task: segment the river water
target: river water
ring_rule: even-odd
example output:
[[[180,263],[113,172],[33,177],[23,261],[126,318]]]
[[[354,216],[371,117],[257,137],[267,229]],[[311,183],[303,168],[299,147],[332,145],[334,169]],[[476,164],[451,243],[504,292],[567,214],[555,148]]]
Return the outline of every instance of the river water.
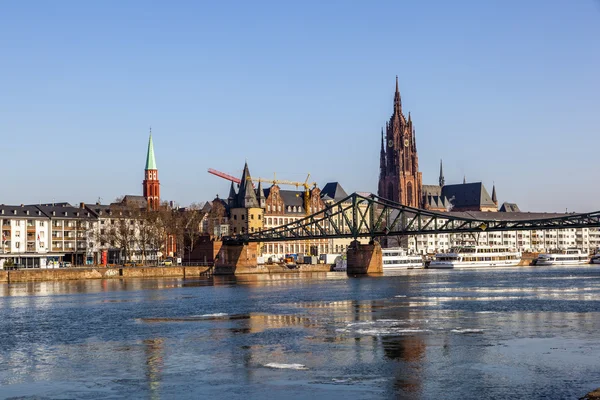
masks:
[[[575,399],[600,386],[600,267],[587,265],[578,267],[534,267],[474,270],[414,270],[387,276],[348,278],[344,273],[296,274],[237,277],[218,277],[195,280],[167,279],[95,280],[0,285],[0,398],[71,399],[136,398],[164,399],[185,398],[260,399],[264,398],[339,399],[405,398],[410,399]]]

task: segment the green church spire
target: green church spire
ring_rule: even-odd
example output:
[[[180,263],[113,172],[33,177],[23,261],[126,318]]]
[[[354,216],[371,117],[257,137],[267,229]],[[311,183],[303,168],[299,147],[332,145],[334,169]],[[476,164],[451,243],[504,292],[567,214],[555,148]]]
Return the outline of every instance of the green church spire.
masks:
[[[152,137],[151,128],[150,129],[150,133],[148,145],[146,164],[145,170],[157,170],[156,162],[154,153],[154,149]]]

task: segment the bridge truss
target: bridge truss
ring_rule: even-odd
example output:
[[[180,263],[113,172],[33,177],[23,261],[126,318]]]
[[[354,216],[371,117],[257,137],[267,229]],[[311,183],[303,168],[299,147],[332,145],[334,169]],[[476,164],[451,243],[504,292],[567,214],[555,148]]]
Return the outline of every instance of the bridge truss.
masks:
[[[292,241],[300,240],[347,238],[374,238],[384,236],[396,236],[451,233],[467,233],[503,231],[561,229],[567,228],[600,227],[600,211],[582,214],[567,214],[557,217],[534,219],[525,219],[509,220],[501,218],[495,219],[486,219],[468,218],[451,213],[441,213],[409,207],[372,195],[365,196],[354,193],[344,199],[302,219],[270,229],[242,235],[224,237],[223,241],[231,243]],[[522,217],[526,218],[528,214],[524,213]]]

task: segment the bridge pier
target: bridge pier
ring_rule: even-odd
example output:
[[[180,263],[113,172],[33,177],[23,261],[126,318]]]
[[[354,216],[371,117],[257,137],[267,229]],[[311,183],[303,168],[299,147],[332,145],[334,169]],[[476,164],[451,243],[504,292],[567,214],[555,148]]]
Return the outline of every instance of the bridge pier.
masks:
[[[361,244],[355,240],[349,245],[347,252],[347,274],[350,275],[383,273],[382,250],[379,243],[375,242],[368,244]]]
[[[218,253],[216,261],[215,259],[214,275],[229,275],[251,273],[260,273],[265,271],[258,267],[257,259],[258,253],[258,243],[234,244],[226,244],[224,242]]]

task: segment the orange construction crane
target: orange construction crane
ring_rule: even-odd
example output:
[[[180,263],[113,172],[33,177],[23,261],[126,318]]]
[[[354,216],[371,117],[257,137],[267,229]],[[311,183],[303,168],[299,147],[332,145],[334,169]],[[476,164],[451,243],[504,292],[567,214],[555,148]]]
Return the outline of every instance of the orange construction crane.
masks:
[[[256,179],[252,179],[253,182],[259,182],[270,183],[274,185],[288,185],[295,186],[298,190],[299,186],[304,188],[304,195],[303,202],[306,215],[310,215],[310,191],[311,187],[317,187],[317,182],[308,182],[310,177],[310,172],[305,181],[301,182],[286,180],[278,180],[275,175],[273,179],[266,179],[260,178]],[[211,168],[207,171],[214,175],[233,182],[240,184],[240,179],[226,173]]]

